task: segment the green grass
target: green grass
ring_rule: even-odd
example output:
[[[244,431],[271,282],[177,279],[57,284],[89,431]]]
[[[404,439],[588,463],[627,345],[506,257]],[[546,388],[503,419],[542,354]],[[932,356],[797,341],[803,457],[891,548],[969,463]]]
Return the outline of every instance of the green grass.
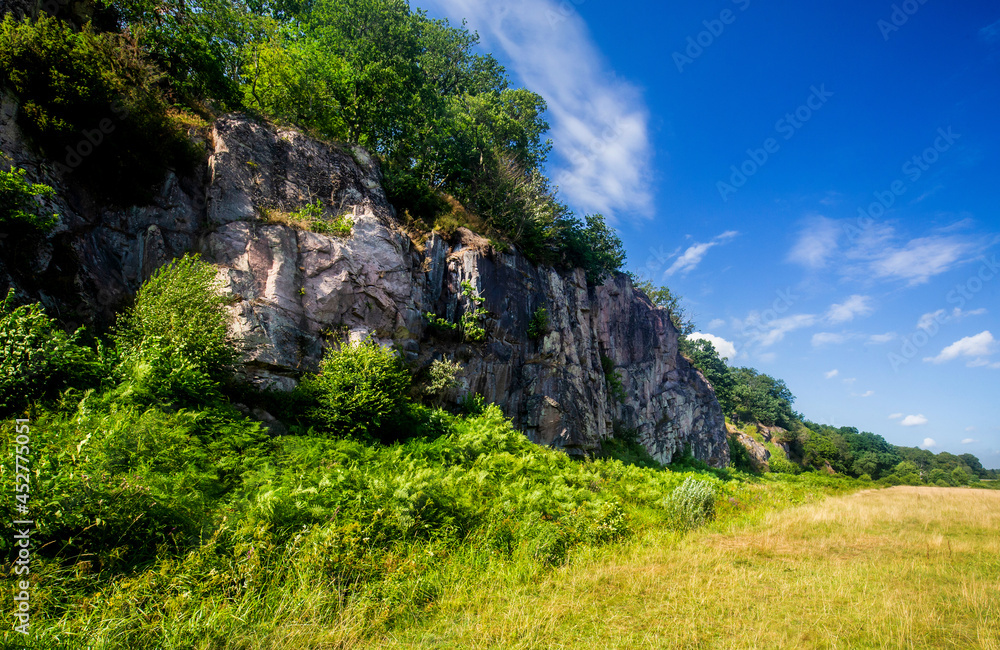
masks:
[[[442,595],[433,615],[416,625],[394,631],[366,645],[383,648],[673,648],[807,647],[812,648],[1000,648],[999,603],[1000,495],[984,490],[898,487],[806,502],[795,508],[758,510],[717,523],[705,531],[684,537],[655,528],[634,543],[580,554],[575,563],[526,582],[506,574],[468,576]]]

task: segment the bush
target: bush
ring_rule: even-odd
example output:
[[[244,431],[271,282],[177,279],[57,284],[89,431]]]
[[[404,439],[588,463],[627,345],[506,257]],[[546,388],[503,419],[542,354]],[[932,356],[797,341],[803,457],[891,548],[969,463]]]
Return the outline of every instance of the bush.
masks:
[[[133,41],[122,35],[95,32],[88,26],[80,31],[43,12],[36,21],[17,21],[8,13],[0,27],[0,80],[19,99],[18,125],[48,158],[59,162],[65,173],[72,172],[102,199],[125,204],[148,200],[168,168],[191,169],[195,153],[185,135],[168,119],[168,106],[157,86],[160,75],[146,60]]]
[[[228,319],[224,309],[225,300],[218,291],[215,268],[192,255],[187,255],[160,268],[139,290],[134,305],[119,318],[113,334],[125,374],[135,382],[134,390],[167,400],[200,401],[215,395],[217,384],[226,379],[237,354],[228,335]]]
[[[370,339],[357,343],[344,343],[338,348],[328,349],[321,363],[319,375],[306,381],[315,395],[319,404],[315,414],[331,434],[360,434],[375,433],[388,423],[389,418],[399,413],[405,402],[410,383],[410,374],[395,351],[380,346],[376,341]]]
[[[625,389],[621,375],[616,369],[613,360],[602,353],[600,358],[603,370],[608,387],[609,395],[615,400],[621,403],[625,402],[627,398],[627,393]]]
[[[683,531],[693,530],[714,519],[714,511],[715,493],[712,485],[705,481],[688,476],[679,487],[675,489],[665,501],[665,506],[669,522],[677,529]]]
[[[746,472],[753,473],[758,471],[754,461],[746,447],[740,442],[736,436],[727,434],[727,442],[730,453],[730,467],[737,470]]]
[[[457,378],[462,369],[462,364],[444,359],[433,361],[428,371],[428,382],[424,389],[425,394],[440,402],[444,394],[448,389],[456,387],[459,385]]]
[[[12,288],[0,306],[0,414],[8,414],[24,408],[31,400],[53,396],[59,391],[69,386],[84,387],[96,385],[102,376],[102,366],[93,350],[78,343],[84,329],[68,335],[46,314],[39,303],[13,308],[14,292]]]
[[[539,340],[548,332],[549,326],[549,318],[547,309],[540,307],[534,312],[528,328],[528,338],[535,340]]]
[[[12,169],[8,171],[0,171],[0,228],[12,234],[30,235],[48,233],[58,222],[57,214],[44,214],[36,198],[48,198],[54,195],[54,189],[46,185],[28,183],[25,179],[25,169]]]

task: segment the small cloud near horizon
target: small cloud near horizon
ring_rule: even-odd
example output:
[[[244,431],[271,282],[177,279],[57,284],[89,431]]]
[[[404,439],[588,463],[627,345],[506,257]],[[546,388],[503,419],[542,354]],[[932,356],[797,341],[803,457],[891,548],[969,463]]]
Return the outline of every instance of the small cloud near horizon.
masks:
[[[923,442],[920,446],[921,448],[926,449],[932,448],[938,446],[935,440],[931,438],[925,438]]]
[[[909,427],[912,426],[920,426],[925,424],[930,420],[921,414],[917,415],[909,415],[902,419],[900,423],[902,427],[903,426]]]
[[[701,340],[709,341],[715,348],[721,358],[726,359],[736,359],[737,352],[734,344],[726,339],[708,333],[695,332],[687,338],[692,341]]]

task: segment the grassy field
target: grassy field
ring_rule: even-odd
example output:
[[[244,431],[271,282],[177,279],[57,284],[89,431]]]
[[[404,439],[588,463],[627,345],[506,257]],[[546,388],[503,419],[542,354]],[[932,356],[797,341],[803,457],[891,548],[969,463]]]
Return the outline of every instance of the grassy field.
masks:
[[[535,582],[514,588],[508,575],[473,575],[441,597],[437,613],[417,627],[397,631],[372,647],[616,648],[621,647],[801,647],[846,648],[889,647],[1000,648],[1000,493],[984,490],[917,487],[865,491],[764,514],[749,522],[734,519],[690,536],[649,534],[640,542],[616,553],[598,552]]]

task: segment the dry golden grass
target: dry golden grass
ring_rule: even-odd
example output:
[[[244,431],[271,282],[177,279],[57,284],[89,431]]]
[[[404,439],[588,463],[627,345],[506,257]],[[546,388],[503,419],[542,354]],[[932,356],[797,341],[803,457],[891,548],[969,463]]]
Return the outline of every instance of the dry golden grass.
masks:
[[[1000,492],[988,490],[899,487],[863,492],[772,513],[742,528],[722,527],[679,539],[670,534],[654,535],[613,555],[600,551],[538,581],[518,584],[514,576],[470,576],[441,599],[437,613],[418,627],[402,630],[373,644],[379,647],[496,648],[645,648],[676,647],[723,648],[789,647],[846,648],[1000,648]]]

